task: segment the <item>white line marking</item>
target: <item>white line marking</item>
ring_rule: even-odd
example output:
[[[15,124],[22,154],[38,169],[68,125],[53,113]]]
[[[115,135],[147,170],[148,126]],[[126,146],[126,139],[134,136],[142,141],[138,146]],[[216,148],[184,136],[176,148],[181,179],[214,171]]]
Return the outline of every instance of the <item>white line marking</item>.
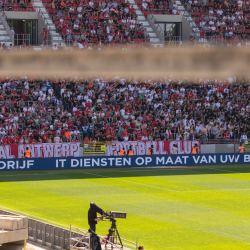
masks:
[[[80,172],[78,171],[79,172],[75,171],[76,172],[66,171],[68,172],[59,173],[61,172],[57,173],[43,173],[27,174],[11,174],[7,175],[9,174],[3,175],[5,174],[0,174],[0,177],[6,177],[10,176],[8,177],[21,176],[32,176],[49,175],[65,175],[65,173],[68,173],[75,174]],[[157,170],[148,169],[144,169],[143,167],[143,170],[136,170],[120,171],[111,171],[114,172],[126,172],[143,171],[155,171]],[[102,171],[100,172],[94,172],[97,173],[108,173],[110,172]],[[185,170],[183,169],[174,169],[177,170]],[[170,169],[165,169],[168,170]],[[85,173],[84,171],[83,173]]]
[[[139,185],[142,185],[155,188],[164,190],[169,191],[176,192],[180,192],[180,191],[169,189],[164,188],[151,185],[140,183],[126,180],[122,179],[120,179],[112,177],[101,175],[91,173],[83,172],[86,174],[98,176],[106,178],[115,179],[115,180],[127,182]]]
[[[67,228],[69,228],[69,225],[59,224],[61,223],[56,222],[43,218],[36,216],[26,213],[16,210],[8,208],[9,207],[0,206],[0,208],[6,209],[5,210],[10,212],[14,212],[18,214],[22,214],[28,216],[32,218],[32,217],[40,219],[42,221],[47,221],[52,223],[55,224],[63,226]]]
[[[200,167],[190,167],[178,168],[172,167],[174,168],[168,167],[170,168],[149,167],[133,167],[138,169],[134,170],[123,170],[125,171],[115,170],[111,172],[129,172],[152,171],[156,171],[156,169],[165,170],[181,170],[194,169],[198,169],[202,168],[206,169],[210,169],[227,172],[232,173],[237,173],[241,174],[243,173],[226,170],[214,168]],[[49,175],[65,175],[63,174],[68,173],[75,174],[80,172],[78,171],[74,171],[74,172],[70,170],[66,171],[64,169],[63,173],[60,173],[60,171],[57,173],[52,173],[48,172],[44,173],[24,174],[10,174],[5,175],[0,173],[0,177],[9,176],[30,176]],[[97,173],[109,173],[109,171],[101,171],[99,172],[94,172]],[[80,170],[84,170],[82,169],[77,169]],[[82,172],[85,173],[87,172]],[[82,173],[81,171],[80,173]],[[110,176],[109,178],[111,178]]]
[[[189,190],[181,191],[164,188],[146,184],[117,178],[98,174],[96,173],[101,173],[105,172],[106,173],[110,173],[108,172],[103,171],[101,172],[91,173],[85,172],[81,172],[81,173],[108,178],[131,183],[150,187],[164,190],[174,192],[184,193],[187,192],[201,192],[220,191],[225,191],[250,190],[250,189],[222,189],[216,190],[212,189],[208,190]],[[20,174],[4,175],[0,175],[0,177],[3,176],[16,176],[37,175],[60,175],[60,173],[61,172],[57,173],[45,173],[25,174]],[[139,170],[135,170],[119,171],[120,172],[125,172],[144,171],[156,171],[151,169],[145,170],[146,169],[141,170],[137,169]],[[220,169],[212,168],[208,168],[211,169],[221,171],[223,171],[233,173],[237,173],[242,174],[238,172],[237,172]],[[64,171],[64,173],[61,173],[62,174],[68,173],[72,173],[73,175],[73,172],[69,170],[70,171]],[[7,208],[5,209],[7,209],[21,213],[23,212],[21,212]],[[56,224],[61,225],[66,227],[68,226],[58,223]],[[42,218],[36,216],[30,215],[31,216],[42,219]],[[45,220],[50,222],[57,223],[49,220]],[[186,170],[185,169],[178,169],[174,169],[177,170]],[[28,215],[30,214],[25,214]]]
[[[5,176],[32,176],[47,175],[54,175],[57,173],[39,173],[41,174],[36,173],[34,174],[19,174],[5,175],[1,175],[0,173],[0,177]]]
[[[222,189],[214,190],[216,189],[212,189],[210,190],[198,190],[184,191],[178,191],[181,192],[204,192],[208,191],[206,192],[215,191],[219,191],[217,192],[222,191],[235,191],[240,190],[238,191],[245,190],[250,190],[250,189]]]
[[[214,169],[215,170],[227,172],[232,173],[236,173],[240,174],[242,173],[238,172],[226,170],[213,168],[209,168],[212,169]]]

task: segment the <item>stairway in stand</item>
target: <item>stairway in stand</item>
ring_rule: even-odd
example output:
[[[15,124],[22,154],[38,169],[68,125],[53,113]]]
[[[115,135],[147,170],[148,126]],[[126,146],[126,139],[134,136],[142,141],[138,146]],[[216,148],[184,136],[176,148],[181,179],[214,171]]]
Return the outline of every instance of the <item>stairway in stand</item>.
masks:
[[[138,6],[135,2],[134,0],[129,0],[130,5],[136,10],[137,20],[138,23],[142,23],[145,28],[146,28],[147,32],[148,35],[149,33],[150,38],[150,42],[153,46],[162,45],[158,37],[153,30],[149,24],[147,20],[141,11]]]
[[[53,45],[57,44],[56,45],[58,46],[61,43],[62,46],[65,46],[65,41],[63,40],[61,35],[56,31],[56,27],[53,22],[51,18],[43,4],[41,0],[34,0],[33,4],[35,8],[36,7],[38,12],[41,16],[47,28],[48,33],[50,33],[53,37]]]
[[[191,16],[191,15],[185,8],[182,4],[180,0],[176,0],[176,2],[178,10],[179,13],[184,16],[187,21],[192,29],[193,29],[196,36],[197,37],[199,37],[200,33],[200,29],[197,23],[195,23],[195,21]]]
[[[11,41],[11,40],[4,27],[4,26],[0,20],[0,43],[2,44],[6,44],[4,45],[8,46],[13,43]]]

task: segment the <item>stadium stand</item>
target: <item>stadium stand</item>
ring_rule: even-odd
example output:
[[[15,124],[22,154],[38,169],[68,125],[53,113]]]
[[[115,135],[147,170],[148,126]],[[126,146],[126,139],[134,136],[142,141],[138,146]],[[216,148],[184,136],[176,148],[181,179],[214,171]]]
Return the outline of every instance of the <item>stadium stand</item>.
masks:
[[[78,2],[73,0],[71,1],[61,1],[42,0],[57,28],[57,31],[61,33],[67,44],[75,42],[83,45],[94,44],[117,44],[128,43],[141,44],[150,42],[150,38],[146,31],[146,28],[141,24],[137,24],[137,16],[135,10],[128,1],[108,1],[104,2],[100,1],[86,1]]]
[[[181,14],[178,12],[178,7],[175,1],[174,2],[170,1],[151,1],[141,0],[143,1],[138,0],[137,3],[144,15],[145,16],[147,16],[149,14],[158,14],[177,15]]]
[[[31,1],[29,0],[12,1],[8,1],[9,0],[5,1],[1,1],[0,6],[0,11],[23,11],[32,12],[36,12],[36,11]]]
[[[191,12],[191,16],[195,22],[199,25],[200,30],[200,34],[199,41],[204,43],[205,39],[217,44],[236,45],[240,47],[242,44],[242,42],[247,43],[249,42],[250,27],[249,24],[249,1],[240,1],[242,0],[234,1],[215,1],[211,0],[205,1],[198,1],[196,0],[192,1],[184,0],[184,4],[189,12]]]
[[[117,77],[113,79],[96,79],[90,80],[74,77],[70,79],[62,79],[56,78],[51,80],[22,77],[17,79],[2,78],[0,98],[1,110],[1,123],[0,128],[1,144],[54,142],[83,141],[87,142],[91,140],[100,141],[157,140],[190,140],[199,139],[204,143],[215,143],[219,141],[229,142],[233,139],[239,140],[244,137],[249,137],[250,87],[246,84],[250,79],[236,79],[231,78],[225,79],[201,80],[164,78],[157,81],[152,79],[145,79],[141,81],[121,79]]]

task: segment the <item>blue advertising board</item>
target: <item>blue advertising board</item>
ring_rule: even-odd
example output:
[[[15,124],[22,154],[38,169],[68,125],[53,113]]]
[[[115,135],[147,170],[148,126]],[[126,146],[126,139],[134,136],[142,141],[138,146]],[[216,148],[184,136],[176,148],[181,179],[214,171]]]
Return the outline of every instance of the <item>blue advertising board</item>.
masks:
[[[209,154],[187,155],[164,155],[142,156],[129,156],[121,157],[117,156],[113,157],[85,157],[63,158],[45,158],[23,159],[4,159],[0,160],[0,171],[31,170],[45,170],[68,169],[94,168],[127,167],[147,167],[180,166],[196,166],[216,164],[237,164],[250,163],[250,154],[246,153],[237,153],[234,158],[234,154]]]

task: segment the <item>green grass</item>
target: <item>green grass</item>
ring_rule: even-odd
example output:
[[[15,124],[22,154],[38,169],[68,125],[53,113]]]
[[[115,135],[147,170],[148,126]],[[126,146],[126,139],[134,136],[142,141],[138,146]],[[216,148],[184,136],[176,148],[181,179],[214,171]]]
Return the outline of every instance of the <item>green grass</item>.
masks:
[[[87,213],[89,206],[89,202],[93,201],[105,210],[123,211],[127,212],[127,219],[117,219],[118,229],[122,237],[134,241],[139,237],[139,243],[148,250],[171,249],[179,250],[244,249],[250,249],[250,169],[248,165],[223,165],[183,169],[105,169],[42,171],[0,172],[0,205],[4,209],[11,209],[26,213],[40,220],[48,220],[65,225],[72,225],[88,230],[87,219]],[[97,234],[106,235],[110,226],[109,222],[102,221],[97,226]]]

